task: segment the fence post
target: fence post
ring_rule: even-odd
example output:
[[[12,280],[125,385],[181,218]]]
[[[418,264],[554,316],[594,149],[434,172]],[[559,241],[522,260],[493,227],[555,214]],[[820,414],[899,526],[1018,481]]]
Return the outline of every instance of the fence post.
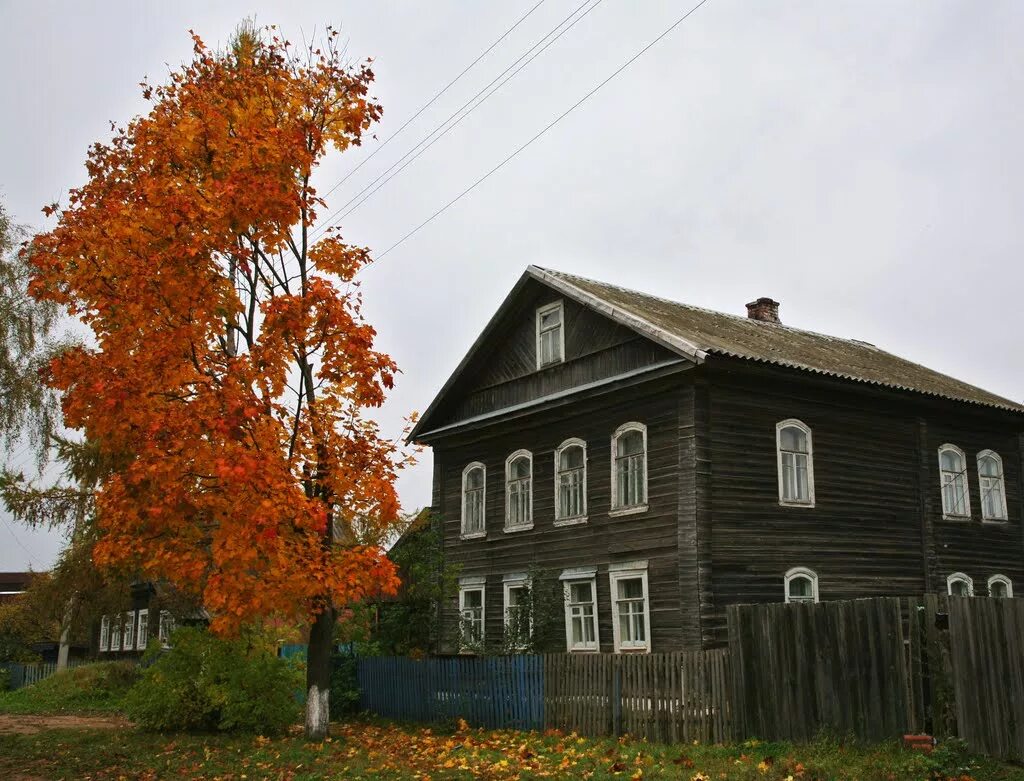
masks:
[[[611,698],[612,722],[613,736],[618,737],[622,735],[622,691],[621,668],[619,661],[619,657],[614,657],[612,669],[612,687]]]

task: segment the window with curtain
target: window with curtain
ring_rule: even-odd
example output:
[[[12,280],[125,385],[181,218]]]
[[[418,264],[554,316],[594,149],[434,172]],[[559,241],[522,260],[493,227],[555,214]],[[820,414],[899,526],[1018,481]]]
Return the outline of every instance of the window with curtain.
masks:
[[[556,488],[557,494],[555,520],[583,520],[586,516],[586,445],[582,440],[572,439],[564,441],[556,451],[555,459],[556,469]]]
[[[777,423],[777,450],[779,497],[780,504],[810,506],[814,504],[813,457],[811,429],[799,420],[791,419]]]
[[[612,510],[622,510],[645,509],[647,500],[646,427],[639,423],[627,423],[616,431],[612,440]]]
[[[486,471],[483,464],[475,462],[468,465],[463,471],[462,514],[462,536],[483,535],[485,531],[485,493]]]
[[[969,500],[966,458],[962,450],[952,444],[945,444],[939,448],[939,459],[943,516],[947,518],[965,518],[970,516],[970,504]]]
[[[537,357],[538,369],[562,362],[564,357],[563,305],[560,301],[555,303],[539,308],[536,315],[537,343]]]
[[[506,462],[506,530],[532,526],[532,454],[527,451],[518,451],[509,456]]]
[[[818,577],[814,571],[803,567],[797,567],[788,571],[784,577],[785,599],[787,603],[797,602],[818,603]]]
[[[483,586],[462,586],[459,593],[461,624],[461,641],[460,648],[464,651],[480,650],[483,644],[485,628],[484,623],[484,591]]]
[[[1002,459],[998,454],[990,450],[985,450],[978,454],[977,462],[982,513],[983,520],[1008,520],[1006,501]]]
[[[613,610],[615,651],[650,651],[647,573],[643,571],[626,570],[609,572]]]

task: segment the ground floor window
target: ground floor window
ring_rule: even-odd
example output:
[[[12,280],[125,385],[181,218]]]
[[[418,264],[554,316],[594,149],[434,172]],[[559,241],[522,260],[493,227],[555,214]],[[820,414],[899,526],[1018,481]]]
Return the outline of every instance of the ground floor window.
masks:
[[[505,575],[503,580],[504,594],[504,620],[506,636],[506,645],[509,650],[521,650],[529,645],[532,634],[533,619],[531,605],[531,595],[530,582],[528,576],[524,574]]]
[[[802,602],[815,603],[819,601],[818,588],[818,576],[814,571],[804,567],[796,567],[789,570],[784,576],[785,599],[786,603]]]
[[[989,596],[993,598],[1013,598],[1013,589],[1011,580],[1004,575],[998,574],[992,576],[988,581]]]
[[[175,628],[175,622],[170,612],[165,610],[161,610],[159,615],[158,634],[162,647],[167,648],[170,646],[170,638]]]
[[[101,620],[100,628],[99,649],[100,652],[108,652],[110,649],[110,616],[104,615]]]
[[[460,652],[479,652],[484,644],[485,632],[485,579],[481,577],[460,579],[459,596],[460,628]]]
[[[973,588],[973,582],[971,578],[962,572],[957,572],[947,576],[947,591],[950,596],[971,597],[974,595]]]
[[[123,641],[123,646],[124,650],[133,650],[135,647],[135,615],[133,611],[129,611],[124,614]]]
[[[567,648],[569,652],[578,651],[594,652],[599,650],[599,641],[597,611],[596,568],[565,570],[560,578],[563,582]]]
[[[141,650],[145,650],[148,643],[148,609],[143,609],[138,612],[137,640],[136,638],[137,647]]]
[[[615,652],[651,651],[649,619],[649,607],[647,561],[610,566],[609,574],[610,588],[613,613],[613,635]]]
[[[110,626],[110,651],[121,651],[121,617],[119,613],[111,617],[112,619]]]

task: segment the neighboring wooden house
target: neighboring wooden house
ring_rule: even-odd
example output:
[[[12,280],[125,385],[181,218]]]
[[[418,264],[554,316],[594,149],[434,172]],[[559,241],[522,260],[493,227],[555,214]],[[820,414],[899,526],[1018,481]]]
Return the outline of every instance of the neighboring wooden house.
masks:
[[[138,658],[144,653],[151,638],[157,637],[164,647],[168,647],[171,634],[177,624],[177,619],[168,607],[168,600],[162,597],[158,586],[152,582],[139,581],[131,585],[130,610],[101,616],[94,638],[95,647],[101,660],[109,660],[121,658]]]
[[[764,297],[748,305],[748,318],[733,316],[530,266],[412,431],[410,439],[433,447],[433,508],[443,525],[446,559],[461,566],[460,604],[446,606],[447,621],[460,622],[466,637],[498,641],[532,570],[551,573],[563,583],[566,648],[571,651],[663,651],[714,646],[725,641],[725,606],[736,603],[831,599],[946,592],[1009,597],[1024,584],[1022,473],[1024,406],[863,343],[781,325],[776,302]]]
[[[12,601],[25,592],[36,573],[30,572],[0,572],[0,604],[7,602]]]

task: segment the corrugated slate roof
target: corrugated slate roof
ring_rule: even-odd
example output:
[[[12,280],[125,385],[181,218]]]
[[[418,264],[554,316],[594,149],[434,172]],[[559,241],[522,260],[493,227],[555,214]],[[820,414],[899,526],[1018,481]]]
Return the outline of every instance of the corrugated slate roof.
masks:
[[[762,362],[885,387],[913,391],[949,399],[1024,413],[1023,405],[887,352],[865,342],[840,338],[692,306],[608,284],[552,270],[530,267],[532,275],[557,287],[567,286],[578,291],[585,303],[611,307],[627,320],[634,319],[658,332],[666,342],[684,344],[706,354],[727,356]]]

